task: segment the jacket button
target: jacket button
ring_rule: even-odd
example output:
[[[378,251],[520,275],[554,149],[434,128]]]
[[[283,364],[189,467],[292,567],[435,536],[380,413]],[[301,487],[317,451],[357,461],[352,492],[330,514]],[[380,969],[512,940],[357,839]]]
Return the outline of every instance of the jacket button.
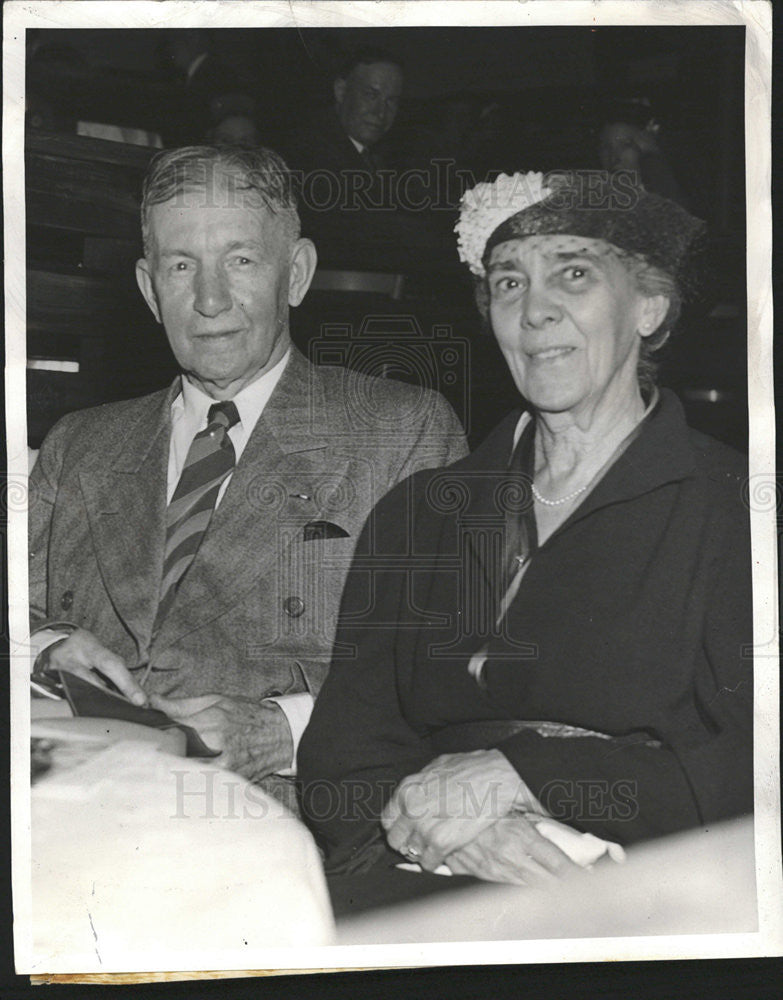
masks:
[[[67,590],[62,594],[60,603],[62,611],[68,611],[72,608],[74,596],[73,591]]]
[[[305,605],[302,599],[298,597],[287,597],[283,603],[283,609],[288,616],[294,618],[298,618],[304,613]]]

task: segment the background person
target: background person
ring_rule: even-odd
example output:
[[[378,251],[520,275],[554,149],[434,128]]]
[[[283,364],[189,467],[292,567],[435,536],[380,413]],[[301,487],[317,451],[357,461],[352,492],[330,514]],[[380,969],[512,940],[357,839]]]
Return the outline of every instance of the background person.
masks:
[[[611,101],[604,110],[603,121],[599,135],[599,156],[603,169],[610,172],[625,171],[635,171],[644,189],[677,202],[686,208],[690,207],[662,144],[660,124],[653,116],[649,102],[645,98]]]
[[[253,116],[245,113],[233,113],[230,108],[228,113],[221,114],[207,134],[207,141],[211,144],[233,146],[250,149],[260,145],[260,134]]]
[[[372,526],[384,545],[375,554],[365,537],[344,594],[335,658],[298,756],[304,809],[326,852],[327,871],[344,872],[409,861],[488,879],[519,882],[564,869],[568,859],[539,833],[541,817],[552,816],[577,830],[627,844],[753,810],[752,675],[747,650],[752,641],[749,523],[741,495],[746,463],[737,453],[688,427],[675,394],[655,387],[653,357],[673,328],[702,225],[676,204],[611,177],[574,173],[549,190],[539,174],[503,176],[466,194],[459,223],[460,255],[476,277],[478,307],[494,333],[526,408],[504,420],[477,451],[449,469],[416,476],[409,505],[396,489],[378,506]]]
[[[404,81],[403,68],[397,57],[383,49],[367,48],[349,52],[333,82],[334,106],[291,129],[282,143],[289,163],[302,177],[301,199],[303,226],[317,242],[322,261],[328,266],[360,270],[408,270],[413,256],[423,266],[451,259],[453,252],[449,243],[432,230],[429,208],[433,199],[427,185],[416,172],[408,173],[399,169],[388,135],[397,117]]]
[[[383,49],[365,48],[349,53],[333,80],[334,105],[324,113],[316,114],[307,122],[291,129],[286,147],[287,158],[293,168],[306,171],[327,170],[339,175],[346,170],[362,170],[373,172],[387,165],[384,155],[377,147],[390,130],[397,116],[404,80],[402,65],[395,56]]]

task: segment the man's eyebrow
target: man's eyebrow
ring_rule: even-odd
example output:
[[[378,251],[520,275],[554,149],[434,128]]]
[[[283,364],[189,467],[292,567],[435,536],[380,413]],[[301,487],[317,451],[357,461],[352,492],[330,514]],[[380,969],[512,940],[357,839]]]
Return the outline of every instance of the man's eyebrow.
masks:
[[[226,252],[230,252],[241,249],[248,249],[260,252],[265,252],[265,244],[259,241],[251,239],[245,239],[243,240],[236,240],[230,243],[226,248]]]
[[[246,249],[261,252],[265,251],[265,245],[261,242],[251,239],[245,240],[237,240],[233,241],[226,247],[224,252],[232,252],[241,249]],[[159,251],[159,257],[163,258],[170,257],[186,257],[193,258],[196,256],[190,250],[174,248],[167,248]]]
[[[188,251],[184,249],[170,248],[165,249],[158,249],[158,257],[162,259],[174,257],[192,257],[193,255]]]

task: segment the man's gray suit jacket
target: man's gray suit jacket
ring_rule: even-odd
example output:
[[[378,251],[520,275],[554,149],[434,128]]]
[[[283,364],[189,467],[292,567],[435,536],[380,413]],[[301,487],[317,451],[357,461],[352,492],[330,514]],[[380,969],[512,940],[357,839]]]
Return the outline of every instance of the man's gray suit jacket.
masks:
[[[463,431],[451,407],[436,393],[390,380],[374,379],[340,368],[316,368],[293,348],[291,357],[244,450],[194,560],[180,586],[172,607],[153,635],[163,560],[171,410],[180,382],[149,396],[69,414],[52,429],[41,450],[30,480],[30,601],[33,628],[63,619],[89,630],[132,668],[151,663],[149,691],[176,696],[216,692],[253,698],[308,691],[316,695],[327,672],[342,588],[358,536],[371,508],[393,485],[419,469],[448,464],[467,453]]]

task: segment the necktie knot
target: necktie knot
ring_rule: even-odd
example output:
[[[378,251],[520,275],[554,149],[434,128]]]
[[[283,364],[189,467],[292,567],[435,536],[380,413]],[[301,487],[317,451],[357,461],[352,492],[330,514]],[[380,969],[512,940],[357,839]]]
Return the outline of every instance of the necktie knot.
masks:
[[[229,400],[215,403],[210,406],[208,413],[208,425],[218,424],[223,428],[227,430],[236,425],[240,419],[236,405],[233,401]]]

